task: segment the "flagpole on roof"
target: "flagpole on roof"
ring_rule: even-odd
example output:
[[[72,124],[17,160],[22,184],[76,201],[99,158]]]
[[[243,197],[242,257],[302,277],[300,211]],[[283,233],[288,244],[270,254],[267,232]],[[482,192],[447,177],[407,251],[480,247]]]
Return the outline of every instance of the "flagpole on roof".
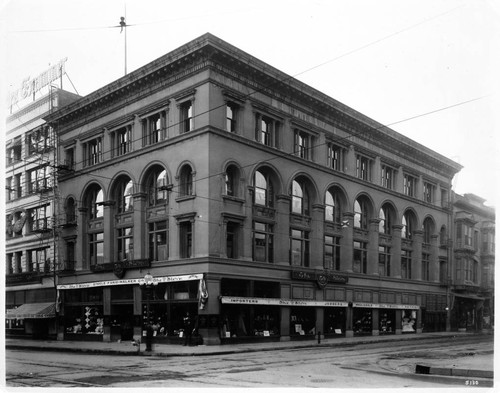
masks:
[[[120,17],[120,23],[121,29],[120,33],[124,31],[125,31],[124,36],[124,70],[125,76],[127,73],[127,33],[126,14],[126,3],[125,6],[125,10],[124,14],[125,16]]]

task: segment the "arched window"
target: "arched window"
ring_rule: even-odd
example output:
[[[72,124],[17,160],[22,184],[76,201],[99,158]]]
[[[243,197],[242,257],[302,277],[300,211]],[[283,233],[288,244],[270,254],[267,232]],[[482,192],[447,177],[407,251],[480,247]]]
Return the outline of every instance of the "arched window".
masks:
[[[66,216],[66,223],[75,223],[76,221],[76,208],[74,199],[70,197],[66,202],[65,210]]]
[[[327,221],[339,223],[341,222],[342,216],[341,204],[339,196],[336,192],[332,190],[328,190],[325,195],[325,220]]]
[[[270,207],[274,206],[273,205],[273,193],[272,184],[266,175],[259,171],[256,171],[254,177],[254,204]]]
[[[401,231],[402,238],[411,239],[413,234],[414,226],[414,220],[412,215],[409,211],[403,215],[402,222],[402,233]]]
[[[180,173],[180,196],[188,196],[193,195],[193,174],[191,166],[187,165],[184,165]]]
[[[423,242],[429,244],[431,243],[431,238],[433,234],[434,230],[434,225],[432,219],[428,217],[424,220],[423,229],[424,234],[423,235]]]
[[[360,228],[363,229],[368,229],[368,205],[365,199],[361,198],[357,198],[354,204],[354,227]]]
[[[168,202],[168,193],[167,191],[168,179],[166,170],[157,169],[151,173],[148,179],[147,185],[147,189],[148,199],[149,206],[155,206],[169,203]]]
[[[309,215],[309,199],[306,187],[303,183],[296,180],[294,180],[292,184],[292,212],[303,215]]]
[[[117,204],[117,212],[120,213],[128,212],[133,210],[133,200],[132,196],[133,190],[133,181],[127,178],[125,178],[118,183],[115,193]]]
[[[232,196],[238,196],[238,192],[239,174],[238,168],[233,165],[227,166],[224,176],[224,191],[225,195]]]
[[[103,192],[101,188],[95,185],[89,192],[87,196],[87,202],[86,206],[88,210],[89,214],[89,218],[92,219],[102,218],[104,214],[103,203],[104,199]]]
[[[379,214],[379,220],[380,218],[379,227],[379,232],[385,234],[391,234],[392,230],[392,219],[390,207],[387,205],[385,205],[380,209]]]

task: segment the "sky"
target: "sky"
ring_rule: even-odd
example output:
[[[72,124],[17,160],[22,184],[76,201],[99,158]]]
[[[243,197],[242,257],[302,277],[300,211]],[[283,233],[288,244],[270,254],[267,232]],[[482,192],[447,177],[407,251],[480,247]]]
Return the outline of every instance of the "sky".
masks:
[[[498,205],[500,170],[500,146],[498,136],[500,112],[499,86],[500,0],[371,0],[254,0],[250,1],[200,0],[181,1],[163,0],[0,0],[0,85],[2,118],[6,115],[6,97],[8,92],[18,89],[25,78],[34,77],[66,57],[63,89],[86,95],[122,77],[125,71],[125,35],[118,26],[122,15],[127,21],[127,72],[132,71],[208,32],[379,122],[464,166],[453,181],[454,191],[460,194],[473,193],[487,200],[486,205]],[[0,130],[6,126],[2,120]]]

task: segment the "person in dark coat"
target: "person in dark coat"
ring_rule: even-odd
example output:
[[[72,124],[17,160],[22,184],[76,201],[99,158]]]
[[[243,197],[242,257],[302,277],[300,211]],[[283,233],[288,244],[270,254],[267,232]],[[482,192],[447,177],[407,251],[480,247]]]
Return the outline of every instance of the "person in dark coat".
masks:
[[[189,312],[187,312],[186,315],[183,320],[184,324],[184,346],[188,345],[190,346],[191,345],[191,341],[193,326],[193,322]]]

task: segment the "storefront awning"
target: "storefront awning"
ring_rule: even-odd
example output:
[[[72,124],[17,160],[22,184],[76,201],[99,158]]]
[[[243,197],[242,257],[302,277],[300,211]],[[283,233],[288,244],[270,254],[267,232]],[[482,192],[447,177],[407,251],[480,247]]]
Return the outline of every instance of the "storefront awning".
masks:
[[[221,296],[220,299],[222,304],[233,304],[262,305],[285,306],[305,306],[328,307],[347,307],[349,303],[338,301],[322,301],[304,300],[300,300],[277,298],[267,298],[247,297],[243,297]]]
[[[55,303],[51,302],[52,303],[27,303],[20,306],[15,309],[7,310],[6,315],[6,319],[32,319],[55,318]]]
[[[467,294],[451,293],[456,297],[470,299],[480,301],[484,301],[485,299],[486,298],[482,297],[472,294]]]

